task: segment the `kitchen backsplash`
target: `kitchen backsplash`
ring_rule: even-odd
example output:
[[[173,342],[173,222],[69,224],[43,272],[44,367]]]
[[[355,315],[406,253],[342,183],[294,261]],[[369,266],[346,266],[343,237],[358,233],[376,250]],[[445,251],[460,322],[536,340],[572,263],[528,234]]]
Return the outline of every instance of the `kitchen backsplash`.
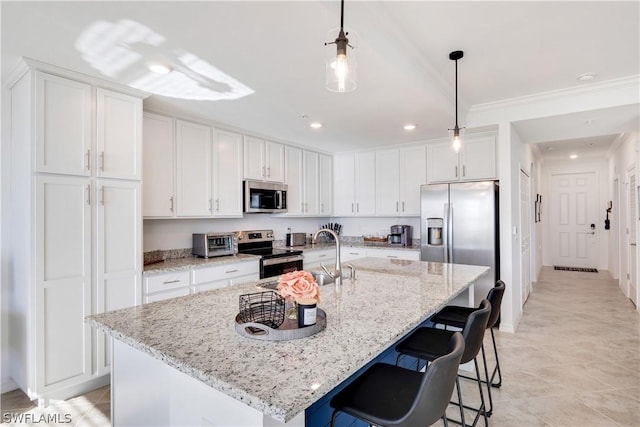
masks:
[[[258,229],[273,229],[275,239],[284,241],[288,227],[293,232],[303,232],[308,235],[317,231],[319,227],[329,222],[334,222],[342,225],[342,240],[351,239],[357,240],[365,236],[387,236],[391,225],[402,224],[413,225],[415,238],[420,236],[420,219],[415,217],[380,217],[372,218],[354,217],[344,218],[332,217],[294,218],[263,214],[247,215],[243,218],[223,219],[166,219],[144,220],[143,231],[143,249],[145,253],[161,250],[170,254],[174,251],[183,251],[188,250],[190,255],[192,243],[192,233],[205,232],[221,232]]]

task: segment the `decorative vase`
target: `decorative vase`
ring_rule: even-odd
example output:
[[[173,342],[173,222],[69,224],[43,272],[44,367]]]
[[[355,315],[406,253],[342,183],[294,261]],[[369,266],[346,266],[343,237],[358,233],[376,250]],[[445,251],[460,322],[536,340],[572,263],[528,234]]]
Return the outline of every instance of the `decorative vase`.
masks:
[[[286,302],[285,307],[285,315],[286,319],[293,320],[297,320],[298,318],[298,306],[297,302],[293,301],[295,302]]]

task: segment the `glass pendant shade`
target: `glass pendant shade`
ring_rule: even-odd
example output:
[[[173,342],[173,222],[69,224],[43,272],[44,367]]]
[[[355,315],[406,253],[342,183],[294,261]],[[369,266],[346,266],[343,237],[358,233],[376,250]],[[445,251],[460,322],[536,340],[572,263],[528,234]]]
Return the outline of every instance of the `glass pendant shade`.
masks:
[[[357,41],[357,37],[356,33],[346,29],[336,28],[328,32],[327,40],[336,41],[325,46],[325,64],[326,86],[328,90],[335,92],[349,92],[355,90],[357,86],[357,51],[350,46],[356,46]]]
[[[459,152],[462,147],[464,143],[464,128],[458,128],[456,129],[450,129],[449,132],[452,148],[457,152]]]

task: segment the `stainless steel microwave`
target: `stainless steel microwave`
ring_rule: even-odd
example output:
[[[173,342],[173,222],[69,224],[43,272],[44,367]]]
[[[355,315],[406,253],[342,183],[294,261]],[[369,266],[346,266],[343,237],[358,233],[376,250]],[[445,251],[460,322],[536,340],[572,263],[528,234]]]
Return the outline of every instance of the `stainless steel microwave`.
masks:
[[[243,198],[244,213],[278,213],[287,212],[287,192],[288,188],[286,184],[247,180],[244,181]]]
[[[211,257],[237,254],[238,250],[237,237],[235,233],[194,233],[192,236],[192,251],[193,255],[207,258]]]

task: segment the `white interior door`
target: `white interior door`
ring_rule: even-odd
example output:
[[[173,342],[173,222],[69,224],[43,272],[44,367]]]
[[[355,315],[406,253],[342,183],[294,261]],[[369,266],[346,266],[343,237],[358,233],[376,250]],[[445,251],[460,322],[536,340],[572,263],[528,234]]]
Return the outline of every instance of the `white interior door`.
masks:
[[[531,273],[530,234],[531,211],[530,194],[530,178],[525,172],[521,170],[520,177],[520,219],[521,241],[521,268],[522,306],[526,302],[531,290]]]
[[[638,302],[637,267],[636,225],[637,221],[637,208],[636,177],[635,168],[628,171],[628,226],[627,233],[628,255],[628,270],[627,275],[629,296],[637,308]]]
[[[597,244],[595,203],[597,190],[595,172],[564,174],[551,175],[551,192],[550,213],[552,260],[554,266],[561,266],[592,268],[597,268]]]

